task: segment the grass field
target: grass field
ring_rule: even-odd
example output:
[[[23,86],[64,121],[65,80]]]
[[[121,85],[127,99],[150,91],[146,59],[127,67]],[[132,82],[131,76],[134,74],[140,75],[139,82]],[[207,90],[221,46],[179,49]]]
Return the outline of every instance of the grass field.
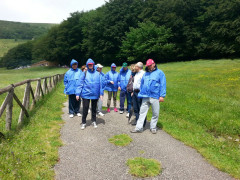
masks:
[[[165,72],[167,80],[167,96],[164,103],[161,104],[161,108],[158,126],[163,128],[163,129],[174,137],[182,141],[186,144],[195,148],[212,164],[221,170],[227,172],[237,178],[240,178],[240,145],[239,141],[240,137],[240,60],[198,60],[200,61],[171,63],[159,65],[159,68]],[[148,115],[148,119],[151,119],[151,110]]]
[[[3,57],[5,53],[7,53],[9,49],[10,49],[18,45],[28,41],[29,40],[19,40],[15,41],[15,39],[0,39],[0,57]]]
[[[0,69],[0,88],[6,87],[7,86],[13,83],[19,82],[27,79],[34,78],[42,77],[66,72],[68,70],[66,69],[60,68],[40,67],[36,67],[34,68],[25,69],[19,70],[8,70],[1,68]],[[12,124],[13,132],[16,130],[17,124],[17,120],[20,112],[20,108],[14,100],[13,109],[13,120]],[[25,85],[17,87],[14,91],[21,101],[23,98],[24,93]],[[4,113],[0,119],[0,132],[4,132],[5,134],[5,115]],[[0,104],[1,104],[6,96],[6,92],[5,94],[0,95]],[[36,82],[32,83],[33,90],[35,91],[36,86]]]
[[[53,167],[58,160],[58,149],[61,144],[61,140],[59,139],[60,133],[59,134],[62,122],[61,116],[62,112],[62,104],[67,100],[63,93],[63,82],[49,94],[39,101],[34,109],[30,113],[30,118],[26,119],[24,124],[21,129],[17,128],[17,120],[20,110],[14,102],[13,125],[13,130],[8,133],[5,132],[4,128],[5,114],[0,119],[0,132],[4,132],[7,138],[0,143],[0,179],[52,179],[54,175]],[[47,76],[66,72],[66,69],[58,68],[37,67],[37,68],[18,70],[10,70],[0,69],[0,88],[7,86],[8,84],[18,82],[26,79]],[[16,95],[22,99],[25,86],[22,86],[15,89]],[[0,103],[2,103],[6,95],[0,95]]]

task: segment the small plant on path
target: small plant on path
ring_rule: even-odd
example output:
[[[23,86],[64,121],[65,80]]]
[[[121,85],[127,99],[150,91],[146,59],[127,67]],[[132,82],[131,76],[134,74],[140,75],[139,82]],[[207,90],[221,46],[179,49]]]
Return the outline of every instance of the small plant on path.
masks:
[[[152,159],[148,159],[140,157],[135,157],[137,158],[129,159],[127,162],[127,164],[129,167],[130,168],[129,173],[134,176],[143,178],[148,177],[153,177],[159,175],[161,172],[162,171],[160,162],[159,162],[156,160]]]
[[[125,146],[129,145],[132,141],[132,139],[129,135],[125,134],[119,134],[121,135],[116,135],[109,139],[109,142],[115,144],[117,146]]]

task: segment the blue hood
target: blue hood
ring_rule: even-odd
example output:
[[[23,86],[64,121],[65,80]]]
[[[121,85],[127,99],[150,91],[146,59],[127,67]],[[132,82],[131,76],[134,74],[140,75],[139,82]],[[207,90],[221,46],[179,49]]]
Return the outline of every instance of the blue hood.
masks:
[[[95,62],[90,58],[89,58],[86,63],[87,68],[89,69],[88,66],[89,63],[93,63],[93,70],[96,70],[95,66]]]
[[[78,62],[74,59],[73,58],[70,64],[70,68],[72,68],[72,65],[76,63],[78,66]]]
[[[112,67],[115,67],[113,66],[117,67],[116,64],[112,63],[111,66],[111,72],[112,70],[113,72]]]

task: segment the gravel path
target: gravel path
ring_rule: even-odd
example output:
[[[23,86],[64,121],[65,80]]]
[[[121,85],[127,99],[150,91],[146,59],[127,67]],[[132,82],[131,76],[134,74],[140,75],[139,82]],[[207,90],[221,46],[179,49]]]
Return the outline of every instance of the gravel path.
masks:
[[[61,131],[61,137],[65,145],[61,147],[59,151],[60,161],[55,167],[56,177],[57,180],[74,179],[99,180],[112,179],[110,180],[137,179],[128,174],[128,168],[126,164],[127,159],[137,157],[141,157],[157,159],[161,162],[163,169],[162,174],[152,179],[166,179],[207,180],[213,179],[220,180],[233,179],[228,175],[220,171],[211,165],[195,150],[185,145],[181,142],[175,139],[165,132],[160,129],[154,136],[148,129],[140,134],[131,134],[130,131],[133,127],[127,123],[126,114],[121,115],[112,111],[103,117],[97,119],[98,128],[96,130],[91,126],[90,115],[88,115],[87,127],[84,131],[80,129],[81,118],[75,117],[71,119],[68,116],[67,102],[64,105],[62,118],[64,119],[65,123]],[[118,147],[108,142],[108,139],[115,135],[124,133],[129,134],[134,141],[126,147]],[[105,94],[104,102],[103,106],[106,106],[106,96]],[[146,125],[149,129],[149,124]]]

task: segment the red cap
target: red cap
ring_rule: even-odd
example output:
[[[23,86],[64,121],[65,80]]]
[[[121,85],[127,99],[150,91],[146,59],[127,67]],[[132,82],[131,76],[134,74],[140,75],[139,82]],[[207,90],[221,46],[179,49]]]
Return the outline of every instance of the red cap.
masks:
[[[95,63],[88,63],[88,65],[93,65]]]
[[[146,66],[149,66],[155,63],[154,60],[150,59],[148,59],[146,63]]]

